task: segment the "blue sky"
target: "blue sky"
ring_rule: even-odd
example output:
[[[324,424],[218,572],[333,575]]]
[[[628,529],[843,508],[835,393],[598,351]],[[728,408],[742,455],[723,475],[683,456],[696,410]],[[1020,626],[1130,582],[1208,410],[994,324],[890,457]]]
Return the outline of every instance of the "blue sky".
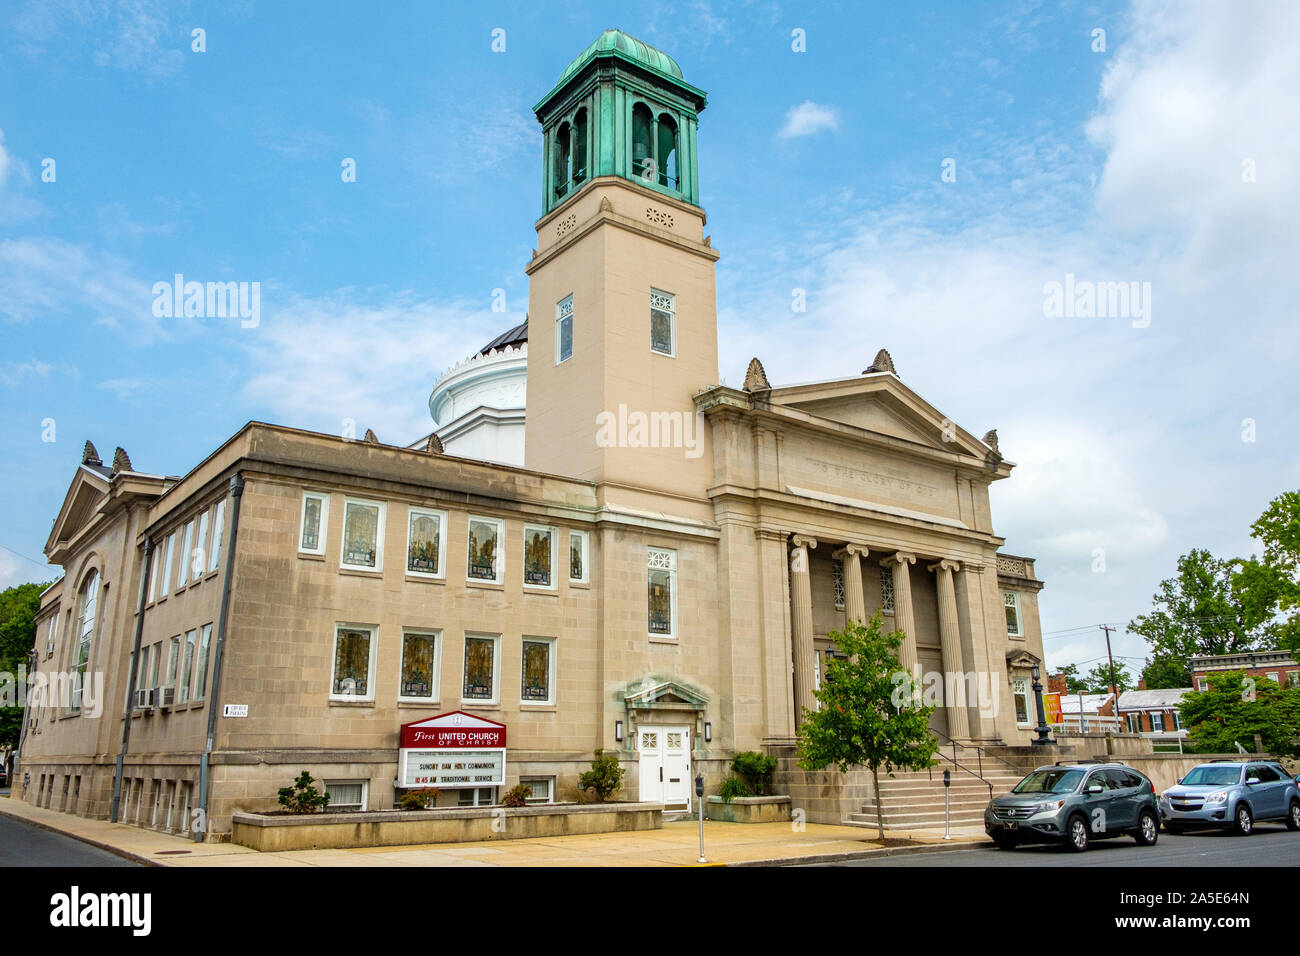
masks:
[[[1017,473],[993,489],[995,524],[1012,552],[1037,556],[1049,662],[1088,661],[1100,654],[1099,636],[1054,633],[1140,614],[1179,553],[1206,546],[1226,556],[1250,551],[1249,525],[1274,495],[1297,486],[1296,359],[1299,25],[1293,4],[1017,3],[870,4],[688,3],[674,4],[188,3],[18,0],[0,12],[0,416],[8,456],[0,513],[0,586],[52,576],[35,563],[87,437],[106,458],[121,444],[140,470],[181,475],[250,418],[336,433],[345,417],[396,444],[428,432],[427,392],[439,373],[524,316],[527,262],[540,209],[540,131],[529,109],[600,30],[615,25],[671,53],[710,100],[700,122],[701,197],[717,249],[722,378],[735,384],[757,354],[776,383],[856,374],[887,346],[904,381],[973,433],[996,427]],[[195,280],[261,282],[261,321],[155,318],[151,286],[178,273]],[[1043,286],[1065,278],[1152,283],[1151,320],[1045,317]],[[808,312],[790,312],[793,289],[806,290]],[[357,182],[341,182],[340,163],[355,158]],[[1118,652],[1139,657],[1141,642],[1122,636]],[[496,288],[505,289],[508,313],[490,311]],[[491,52],[493,29],[505,29],[506,52]],[[806,31],[806,53],[791,50],[794,29]],[[206,51],[191,50],[193,29],[205,30]],[[955,161],[956,182],[940,179],[944,160]],[[45,159],[55,160],[56,181],[41,181]]]

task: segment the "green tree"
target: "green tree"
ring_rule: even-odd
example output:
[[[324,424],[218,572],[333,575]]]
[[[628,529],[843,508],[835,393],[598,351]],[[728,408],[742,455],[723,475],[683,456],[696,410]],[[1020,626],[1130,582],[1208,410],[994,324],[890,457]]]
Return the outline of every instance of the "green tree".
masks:
[[[1171,686],[1186,687],[1192,683],[1188,659],[1193,656],[1222,654],[1275,647],[1277,639],[1272,610],[1267,601],[1241,592],[1237,580],[1236,562],[1217,559],[1206,550],[1195,549],[1178,559],[1176,576],[1162,581],[1153,599],[1154,609],[1148,614],[1140,615],[1128,624],[1127,631],[1144,636],[1156,657],[1165,659],[1164,675],[1169,678],[1178,672],[1179,680]]]
[[[1252,535],[1264,545],[1263,557],[1238,561],[1233,583],[1245,602],[1262,614],[1279,615],[1281,619],[1276,622],[1278,644],[1294,653],[1300,652],[1300,492],[1292,491],[1283,494],[1272,500],[1263,514],[1251,527]]]
[[[12,691],[16,700],[21,689],[17,684],[20,668],[25,668],[36,639],[35,617],[40,605],[40,595],[50,584],[29,583],[11,587],[0,593],[0,672],[6,673],[13,682]],[[0,706],[0,749],[16,748],[21,738],[24,710],[22,706]]]
[[[1071,664],[1059,668],[1056,676],[1064,677],[1066,682],[1066,692],[1069,694],[1090,693],[1083,679],[1079,677],[1077,664]]]
[[[1111,680],[1110,662],[1106,661],[1094,666],[1079,682],[1083,689],[1081,693],[1090,694],[1105,694],[1110,692]],[[1114,669],[1114,682],[1119,692],[1131,689],[1136,686],[1136,681],[1125,665],[1121,663],[1116,663]]]
[[[1141,674],[1146,687],[1150,689],[1180,688],[1190,686],[1189,676],[1186,667],[1179,660],[1167,655],[1157,654],[1147,660]]]
[[[911,693],[911,677],[899,667],[897,651],[903,640],[900,632],[882,633],[883,619],[879,611],[868,623],[851,622],[844,631],[829,634],[842,653],[827,664],[825,678],[815,695],[821,707],[815,711],[804,709],[799,730],[799,765],[806,770],[819,770],[835,763],[843,774],[856,765],[870,768],[876,796],[878,836],[884,838],[878,774],[881,767],[892,776],[894,769],[922,769],[932,765],[938,742],[927,726],[935,707],[919,705]]]
[[[1265,677],[1248,677],[1244,671],[1223,671],[1207,675],[1208,690],[1202,692],[1192,691],[1183,696],[1179,709],[1181,721],[1187,727],[1193,748],[1199,752],[1234,753],[1238,744],[1253,750],[1255,734],[1259,734],[1266,749],[1278,756],[1300,757],[1300,689],[1283,687]]]

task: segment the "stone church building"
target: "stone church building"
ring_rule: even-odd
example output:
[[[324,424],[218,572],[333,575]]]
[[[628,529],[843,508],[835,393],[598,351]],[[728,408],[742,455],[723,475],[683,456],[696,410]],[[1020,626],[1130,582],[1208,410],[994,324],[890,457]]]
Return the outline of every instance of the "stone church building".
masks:
[[[1043,657],[1033,560],[1003,553],[990,510],[989,485],[1012,474],[992,432],[976,439],[911,390],[885,350],[833,380],[773,386],[755,358],[741,388],[719,385],[714,249],[698,199],[698,122],[707,100],[667,54],[611,29],[575,58],[535,108],[543,136],[542,214],[530,263],[530,318],[442,376],[429,399],[434,431],[412,446],[250,422],[180,477],[139,471],[120,447],[108,465],[88,442],[45,548],[65,576],[43,596],[34,667],[52,687],[74,674],[81,688],[30,707],[14,794],[42,806],[220,840],[235,809],[274,809],[277,791],[304,769],[327,785],[335,808],[390,808],[401,789],[398,734],[404,724],[448,713],[505,725],[504,779],[490,786],[441,787],[439,805],[481,805],[523,781],[536,801],[570,800],[597,747],[616,753],[627,771],[623,796],[692,807],[692,775],[705,772],[713,792],[737,750],[788,752],[803,710],[811,707],[835,629],[879,611],[902,634],[905,669],[969,679],[969,696],[946,695],[932,722],[942,744],[1027,745],[1035,722],[1029,675]]]

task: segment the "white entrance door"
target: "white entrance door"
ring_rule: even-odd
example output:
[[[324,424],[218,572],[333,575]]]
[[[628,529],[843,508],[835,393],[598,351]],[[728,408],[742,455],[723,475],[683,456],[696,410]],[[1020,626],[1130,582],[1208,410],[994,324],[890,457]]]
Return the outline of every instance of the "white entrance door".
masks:
[[[690,752],[689,729],[685,726],[642,726],[638,730],[638,748],[640,756],[640,800],[661,802],[671,809],[690,809],[693,786],[690,773]]]

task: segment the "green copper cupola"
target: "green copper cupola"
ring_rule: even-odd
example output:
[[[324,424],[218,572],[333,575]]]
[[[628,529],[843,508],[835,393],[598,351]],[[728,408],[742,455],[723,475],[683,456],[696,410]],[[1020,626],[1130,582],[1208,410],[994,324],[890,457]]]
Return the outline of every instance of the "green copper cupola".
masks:
[[[684,81],[681,68],[669,55],[618,30],[606,30],[563,70],[554,88],[533,108],[544,134],[543,209],[547,213],[578,193],[592,179],[615,175],[691,204],[699,206],[696,138],[699,114],[707,104],[704,92]]]

